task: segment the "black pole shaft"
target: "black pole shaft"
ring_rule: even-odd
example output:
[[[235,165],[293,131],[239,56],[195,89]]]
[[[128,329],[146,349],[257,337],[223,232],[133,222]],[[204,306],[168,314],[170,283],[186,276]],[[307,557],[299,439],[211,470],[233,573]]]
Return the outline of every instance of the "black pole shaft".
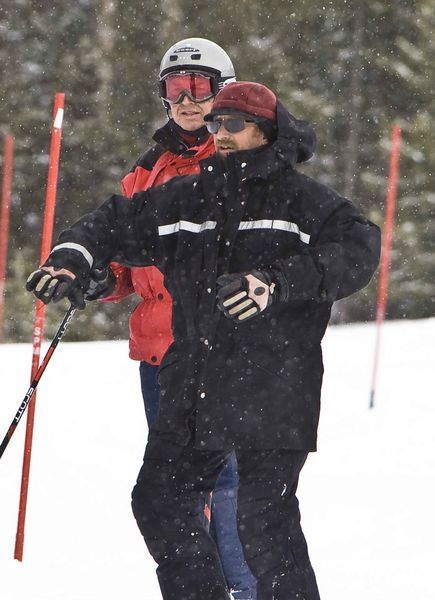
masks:
[[[0,458],[1,458],[20,420],[27,408],[39,382],[48,364],[55,349],[65,333],[70,323],[76,308],[72,306],[70,306],[63,319],[56,334],[51,343],[46,353],[28,390],[25,395],[23,400],[0,446]]]

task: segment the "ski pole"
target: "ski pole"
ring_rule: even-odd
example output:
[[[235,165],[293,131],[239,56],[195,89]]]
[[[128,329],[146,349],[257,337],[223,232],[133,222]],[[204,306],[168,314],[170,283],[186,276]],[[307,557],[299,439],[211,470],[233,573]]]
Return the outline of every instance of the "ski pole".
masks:
[[[46,354],[36,373],[34,378],[16,414],[0,446],[0,458],[1,458],[19,422],[27,408],[38,384],[53,354],[55,349],[65,333],[70,323],[76,308],[72,306],[70,306],[63,319],[55,336],[52,341]]]
[[[40,256],[39,264],[43,264],[49,255],[51,246],[53,229],[59,167],[62,128],[64,109],[64,93],[55,93],[48,171],[48,175]],[[24,541],[24,534],[31,460],[33,433],[35,417],[37,392],[35,393],[27,411],[26,435],[25,435],[18,517],[14,557],[22,562]],[[34,378],[40,364],[40,347],[44,329],[45,305],[37,299],[33,332],[33,346],[31,372],[30,381]]]

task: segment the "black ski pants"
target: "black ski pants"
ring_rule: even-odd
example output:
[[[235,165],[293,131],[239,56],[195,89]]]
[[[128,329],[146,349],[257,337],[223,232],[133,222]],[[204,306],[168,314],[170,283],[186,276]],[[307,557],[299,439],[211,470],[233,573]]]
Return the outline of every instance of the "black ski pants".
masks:
[[[224,452],[201,451],[190,445],[180,446],[154,435],[149,438],[142,467],[132,494],[132,506],[135,518],[149,550],[158,565],[157,575],[164,600],[228,600],[229,596],[215,543],[198,520],[198,503],[201,495],[214,488],[215,482],[231,450]],[[310,563],[306,543],[300,524],[300,516],[296,494],[299,474],[308,454],[304,452],[280,450],[246,451],[241,449],[236,451],[239,468],[238,529],[246,560],[257,581],[257,600],[320,600],[314,573]]]

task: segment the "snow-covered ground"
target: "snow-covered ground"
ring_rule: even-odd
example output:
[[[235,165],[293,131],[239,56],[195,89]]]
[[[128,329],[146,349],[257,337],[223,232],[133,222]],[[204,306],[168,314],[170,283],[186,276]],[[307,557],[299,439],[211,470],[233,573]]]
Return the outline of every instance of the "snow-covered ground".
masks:
[[[299,493],[304,527],[323,600],[434,600],[433,570],[435,562],[435,371],[434,365],[435,319],[386,323],[383,330],[380,369],[375,409],[368,410],[375,332],[374,325],[354,325],[329,328],[324,342],[325,376],[318,453],[311,455],[302,474]],[[157,600],[161,598],[154,573],[154,563],[148,556],[130,510],[130,491],[141,461],[147,432],[139,386],[138,365],[127,358],[127,342],[67,343],[68,333],[55,354],[38,388],[36,418],[23,564],[13,559],[25,424],[24,417],[0,462],[0,600]],[[0,350],[0,436],[3,437],[27,389],[31,356],[31,345],[1,345]]]

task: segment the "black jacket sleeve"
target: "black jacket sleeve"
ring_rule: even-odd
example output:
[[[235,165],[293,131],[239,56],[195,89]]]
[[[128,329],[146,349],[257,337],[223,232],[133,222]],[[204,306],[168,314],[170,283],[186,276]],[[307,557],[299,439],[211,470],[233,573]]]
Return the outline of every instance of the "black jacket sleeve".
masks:
[[[81,218],[68,229],[61,233],[51,252],[49,259],[46,264],[61,268],[68,268],[76,274],[78,268],[83,270],[104,268],[112,259],[131,266],[139,266],[150,265],[157,259],[159,246],[158,225],[157,213],[153,209],[154,204],[151,192],[140,192],[129,199],[119,195],[113,195],[97,209]]]
[[[97,209],[81,218],[68,229],[62,232],[53,248],[47,263],[58,268],[68,268],[76,273],[82,268],[84,275],[90,269],[100,269],[106,267],[113,260],[130,267],[141,266],[158,265],[167,258],[163,253],[163,248],[160,242],[159,226],[179,221],[181,200],[192,188],[191,183],[185,183],[194,176],[188,176],[152,189],[134,194],[131,199],[120,195],[113,195]]]
[[[356,292],[368,284],[378,265],[380,253],[380,231],[378,227],[362,216],[349,201],[342,198],[340,202],[326,218],[312,243],[301,253],[276,262],[275,266],[280,289],[280,297],[283,301],[308,300],[333,302]]]

